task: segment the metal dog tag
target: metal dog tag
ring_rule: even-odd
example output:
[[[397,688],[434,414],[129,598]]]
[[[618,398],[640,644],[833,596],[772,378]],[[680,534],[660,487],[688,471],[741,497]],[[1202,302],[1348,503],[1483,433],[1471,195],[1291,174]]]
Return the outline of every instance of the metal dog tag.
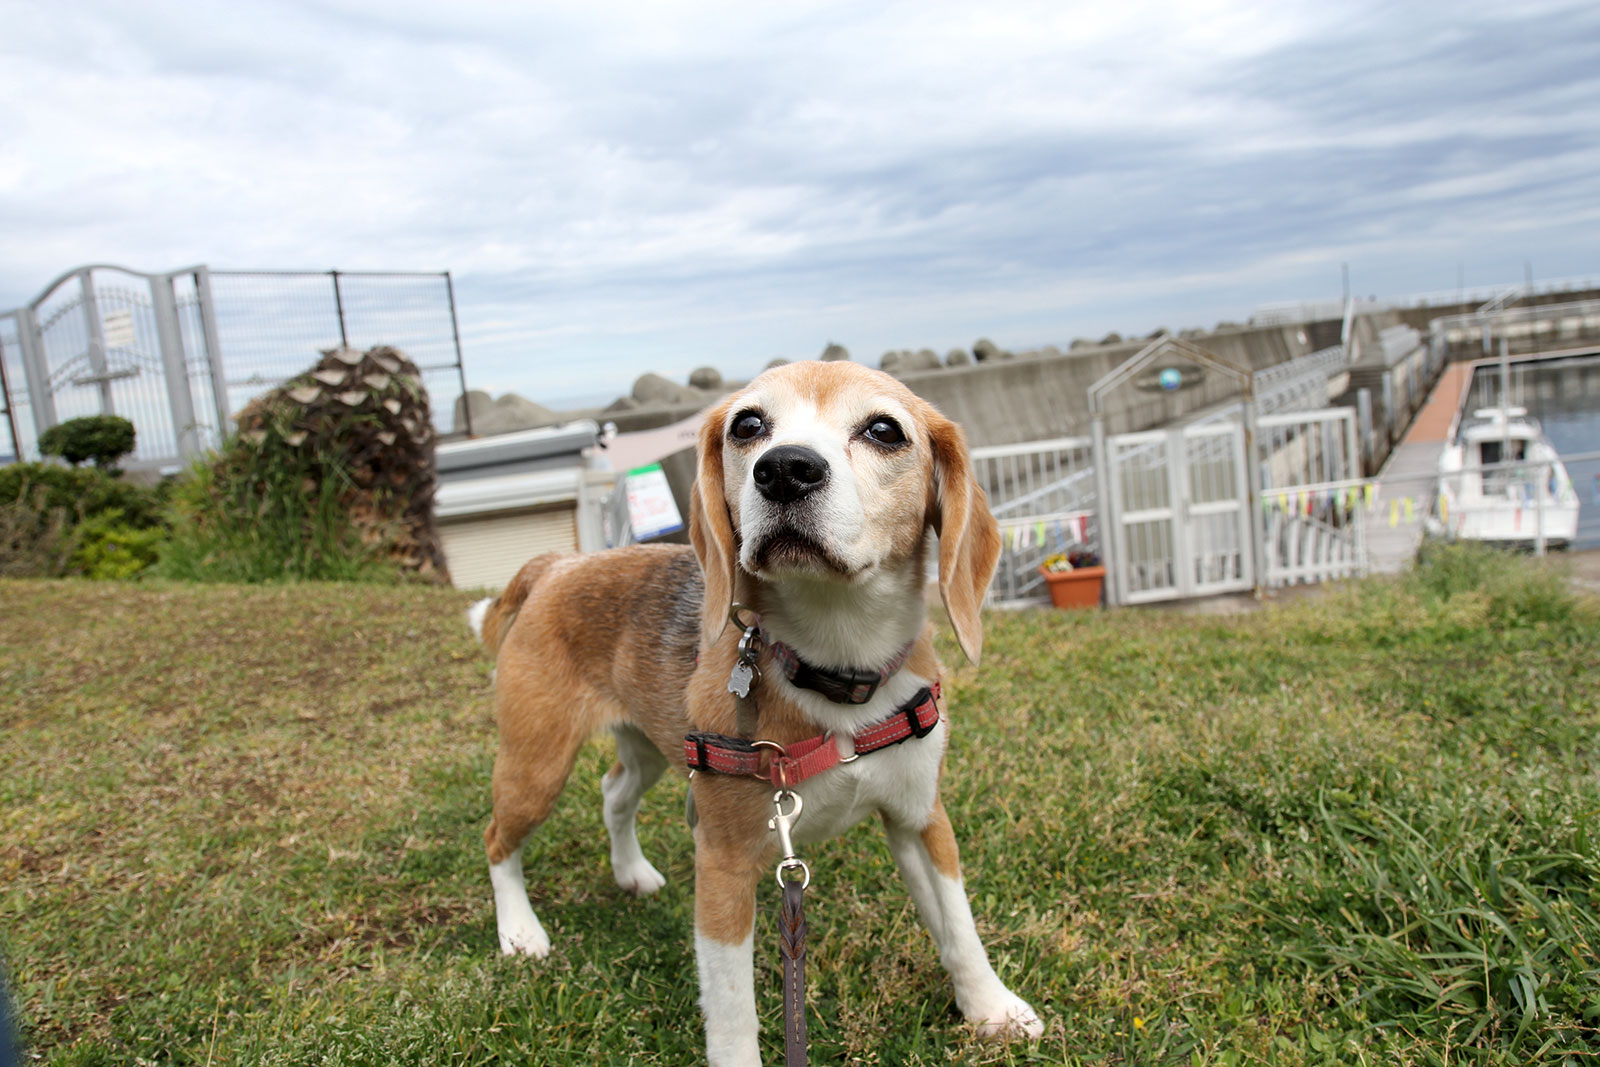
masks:
[[[748,698],[751,684],[754,678],[754,668],[747,662],[741,660],[736,662],[730,673],[726,690],[741,699]]]

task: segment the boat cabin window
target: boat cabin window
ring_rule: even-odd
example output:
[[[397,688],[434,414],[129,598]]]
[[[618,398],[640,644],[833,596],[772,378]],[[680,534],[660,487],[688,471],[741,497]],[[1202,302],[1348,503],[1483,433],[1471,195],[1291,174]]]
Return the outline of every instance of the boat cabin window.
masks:
[[[1480,441],[1480,452],[1482,465],[1487,466],[1504,462],[1521,462],[1525,457],[1525,442],[1521,440],[1514,440],[1509,442],[1509,453],[1502,455],[1502,441]]]

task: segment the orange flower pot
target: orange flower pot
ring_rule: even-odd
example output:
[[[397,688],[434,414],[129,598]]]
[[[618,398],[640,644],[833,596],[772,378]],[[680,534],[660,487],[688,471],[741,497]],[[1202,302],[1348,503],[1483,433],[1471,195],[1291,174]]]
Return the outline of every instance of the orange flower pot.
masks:
[[[1105,571],[1104,566],[1078,568],[1068,571],[1053,572],[1040,569],[1040,573],[1047,581],[1053,606],[1062,609],[1091,609],[1099,606]]]

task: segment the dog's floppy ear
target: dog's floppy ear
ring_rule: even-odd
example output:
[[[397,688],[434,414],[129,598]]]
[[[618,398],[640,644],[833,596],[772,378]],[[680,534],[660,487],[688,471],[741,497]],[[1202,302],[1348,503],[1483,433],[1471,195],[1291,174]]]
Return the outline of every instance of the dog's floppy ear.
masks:
[[[989,509],[985,491],[974,479],[963,431],[954,423],[936,414],[928,422],[934,462],[934,497],[930,511],[930,522],[939,536],[939,589],[962,651],[974,665],[980,661],[982,646],[981,607],[1002,547],[997,523]]]
[[[710,647],[727,624],[733,595],[737,554],[731,519],[725,497],[722,458],[722,438],[726,409],[725,403],[712,410],[703,421],[699,434],[697,475],[690,492],[689,537],[704,575],[705,595],[702,611],[701,646]]]

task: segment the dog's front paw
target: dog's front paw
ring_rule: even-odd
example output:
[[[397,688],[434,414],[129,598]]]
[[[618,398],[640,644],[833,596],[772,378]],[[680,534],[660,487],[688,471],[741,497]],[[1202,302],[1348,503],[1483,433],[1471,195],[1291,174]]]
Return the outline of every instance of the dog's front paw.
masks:
[[[666,879],[654,866],[642,858],[629,865],[614,867],[614,873],[617,884],[625,891],[640,897],[655,893],[665,885]]]
[[[1044,1024],[1029,1004],[1012,994],[1007,993],[1006,998],[988,1009],[969,1018],[976,1028],[979,1037],[984,1039],[1005,1040],[1016,1038],[1038,1038],[1043,1034]]]
[[[531,923],[517,922],[500,927],[498,931],[500,950],[503,955],[524,955],[543,960],[549,953],[551,946],[548,936],[536,917],[530,915]]]

